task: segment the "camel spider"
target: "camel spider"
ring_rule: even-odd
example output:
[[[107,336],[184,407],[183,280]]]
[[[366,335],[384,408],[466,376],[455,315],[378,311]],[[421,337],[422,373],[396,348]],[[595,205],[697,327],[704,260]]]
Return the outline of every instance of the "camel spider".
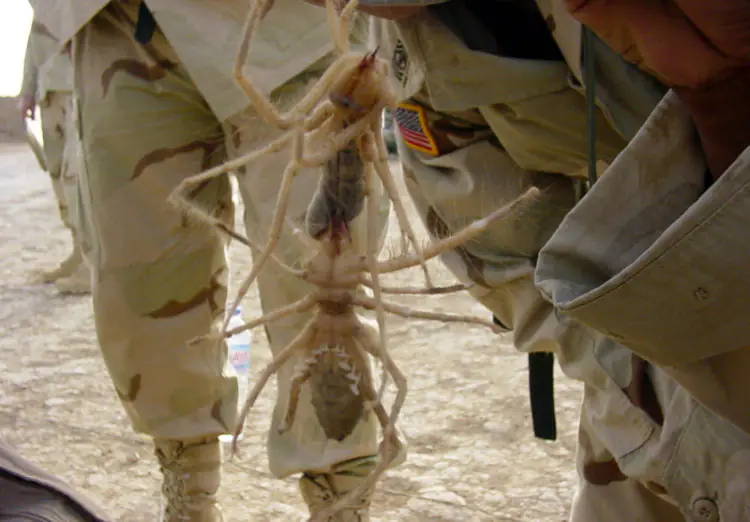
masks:
[[[227,337],[295,313],[313,310],[314,315],[299,334],[265,367],[243,405],[235,432],[235,444],[249,412],[269,379],[295,355],[302,355],[296,368],[284,417],[279,429],[282,433],[292,427],[302,386],[309,378],[327,379],[329,386],[313,386],[313,403],[320,422],[327,436],[340,441],[350,434],[362,416],[374,411],[383,431],[379,463],[367,478],[356,488],[323,511],[310,518],[310,522],[323,522],[348,505],[376,482],[378,478],[388,467],[400,445],[394,426],[406,398],[407,380],[388,353],[355,313],[355,307],[394,314],[404,317],[450,322],[459,322],[484,326],[496,332],[502,331],[491,321],[471,316],[417,310],[384,301],[377,293],[410,294],[431,294],[465,290],[465,285],[419,289],[415,288],[390,288],[378,285],[377,276],[416,266],[474,238],[496,220],[514,217],[539,190],[533,187],[522,196],[454,234],[425,248],[420,256],[415,254],[377,262],[372,251],[363,256],[355,253],[344,222],[334,222],[327,233],[316,242],[314,256],[297,275],[318,288],[300,300],[226,332]],[[396,397],[389,413],[385,411],[373,383],[373,377],[367,354],[382,360],[384,371],[392,377],[397,389]],[[363,297],[357,291],[360,285],[371,288],[376,297]]]
[[[388,64],[376,56],[377,50],[366,54],[350,52],[348,40],[350,22],[358,1],[350,1],[338,14],[332,0],[325,0],[329,26],[338,57],[306,95],[284,115],[242,73],[254,31],[264,14],[271,8],[272,0],[257,0],[252,4],[234,69],[236,80],[265,122],[285,132],[267,146],[184,180],[170,196],[170,201],[198,219],[213,226],[259,252],[231,307],[235,310],[269,258],[317,287],[309,296],[228,332],[229,313],[219,334],[221,339],[295,313],[313,311],[313,317],[298,335],[264,370],[245,402],[235,431],[234,450],[247,414],[270,377],[295,354],[303,354],[294,377],[281,430],[288,430],[293,422],[302,385],[309,379],[324,381],[330,389],[319,385],[313,395],[313,404],[326,435],[342,441],[352,430],[362,416],[374,411],[383,430],[379,463],[366,480],[323,512],[313,516],[310,521],[323,522],[373,485],[387,467],[399,442],[395,434],[395,425],[406,395],[407,381],[387,352],[385,312],[408,317],[479,324],[498,331],[492,322],[468,316],[418,311],[382,301],[382,293],[442,293],[467,289],[463,284],[443,289],[434,287],[424,262],[479,235],[494,220],[508,218],[535,193],[535,189],[455,234],[423,249],[417,240],[387,164],[387,152],[380,129],[383,108],[396,106],[388,81]],[[265,154],[279,150],[291,145],[292,157],[282,176],[277,202],[266,245],[256,245],[210,214],[192,204],[184,195],[190,187],[233,170]],[[321,187],[339,187],[349,182],[354,201],[338,198],[338,192],[321,206],[320,197],[313,200],[307,212],[326,208],[326,227],[301,233],[286,215],[292,182],[302,168],[325,166]],[[415,254],[379,262],[376,228],[377,199],[373,197],[376,178],[381,182]],[[314,255],[299,271],[285,265],[273,255],[284,225],[291,226]],[[379,275],[414,266],[421,266],[426,280],[426,289],[390,289],[380,286]],[[347,226],[360,210],[358,204],[367,197],[368,235],[367,253],[363,256],[354,252]],[[368,331],[354,312],[354,306],[375,311],[380,336]],[[389,414],[380,401],[389,374],[398,390]],[[381,360],[384,368],[380,391],[375,390],[367,354]],[[349,180],[333,166],[332,160],[350,153],[357,161],[349,162]],[[345,401],[354,406],[341,415],[330,412]],[[372,289],[373,298],[361,296],[356,290],[362,286]],[[306,153],[313,144],[322,145],[317,153]]]

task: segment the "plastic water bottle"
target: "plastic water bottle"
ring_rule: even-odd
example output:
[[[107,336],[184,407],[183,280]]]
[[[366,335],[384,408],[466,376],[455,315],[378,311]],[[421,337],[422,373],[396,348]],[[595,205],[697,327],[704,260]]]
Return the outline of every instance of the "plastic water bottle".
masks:
[[[238,387],[238,407],[240,409],[246,397],[247,393],[249,378],[250,356],[250,350],[252,342],[252,337],[250,331],[246,331],[236,334],[227,339],[228,351],[228,361],[230,365],[237,377]],[[241,308],[237,307],[229,321],[228,328],[230,330],[244,325]],[[220,440],[226,443],[232,441],[232,435],[221,435]]]

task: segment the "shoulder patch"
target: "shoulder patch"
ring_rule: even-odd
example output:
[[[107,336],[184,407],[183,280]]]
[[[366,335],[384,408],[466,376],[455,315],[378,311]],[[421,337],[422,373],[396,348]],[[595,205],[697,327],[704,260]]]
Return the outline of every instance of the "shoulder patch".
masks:
[[[406,145],[415,150],[434,156],[439,156],[439,151],[434,138],[427,125],[427,120],[424,109],[418,105],[403,102],[399,103],[394,113],[394,120],[398,127],[400,134]]]

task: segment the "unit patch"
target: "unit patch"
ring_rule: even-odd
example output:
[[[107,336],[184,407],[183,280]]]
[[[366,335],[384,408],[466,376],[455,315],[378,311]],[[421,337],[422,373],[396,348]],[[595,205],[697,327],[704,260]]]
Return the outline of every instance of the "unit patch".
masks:
[[[394,49],[392,57],[392,62],[391,64],[394,75],[399,82],[405,83],[407,77],[408,55],[404,43],[400,40],[398,40]]]

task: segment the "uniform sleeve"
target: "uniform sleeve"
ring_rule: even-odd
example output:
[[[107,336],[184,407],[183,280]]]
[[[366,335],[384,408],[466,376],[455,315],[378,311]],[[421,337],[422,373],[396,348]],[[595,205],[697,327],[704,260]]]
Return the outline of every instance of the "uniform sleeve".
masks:
[[[38,68],[35,62],[35,56],[33,50],[33,31],[30,30],[28,36],[24,62],[23,76],[20,95],[25,96],[29,95],[33,96],[37,93],[38,79]]]

